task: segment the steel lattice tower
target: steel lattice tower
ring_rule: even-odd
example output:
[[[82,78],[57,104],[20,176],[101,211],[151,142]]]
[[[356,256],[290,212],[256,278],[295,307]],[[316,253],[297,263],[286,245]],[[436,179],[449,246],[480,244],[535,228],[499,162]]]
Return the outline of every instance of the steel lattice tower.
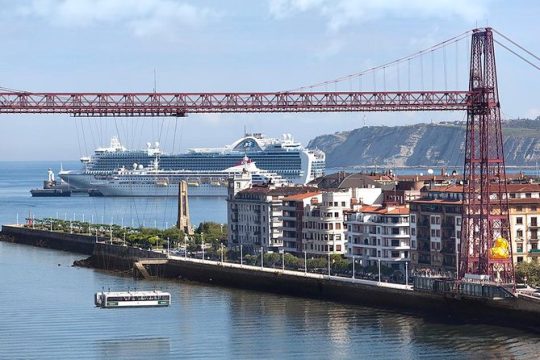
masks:
[[[475,31],[472,36],[471,49],[469,88],[471,99],[467,112],[466,147],[465,152],[463,202],[461,242],[460,271],[459,275],[462,279],[466,273],[490,275],[492,279],[506,283],[513,283],[514,274],[509,224],[508,202],[499,101],[497,83],[493,35],[491,28]],[[497,256],[497,245],[505,242],[499,238],[505,239],[509,257]]]

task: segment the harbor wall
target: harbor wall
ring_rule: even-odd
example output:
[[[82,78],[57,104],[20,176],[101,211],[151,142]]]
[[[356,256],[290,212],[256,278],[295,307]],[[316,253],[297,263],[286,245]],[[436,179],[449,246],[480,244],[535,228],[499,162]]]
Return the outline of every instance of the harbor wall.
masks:
[[[436,317],[438,321],[447,319],[456,320],[475,321],[513,326],[534,327],[535,331],[540,331],[540,302],[536,299],[524,299],[520,298],[495,300],[486,298],[469,298],[402,289],[371,281],[333,277],[317,274],[305,274],[300,271],[283,271],[279,269],[261,269],[257,267],[195,259],[172,258],[167,260],[167,255],[163,253],[126,246],[95,242],[95,237],[38,230],[9,225],[3,225],[2,230],[3,239],[18,243],[69,251],[92,255],[87,259],[76,264],[109,270],[132,271],[135,276],[134,263],[146,260],[166,260],[166,263],[148,261],[143,265],[152,277],[180,279],[230,287],[319,299],[383,308],[402,313],[413,313]]]
[[[5,241],[9,241],[21,244],[67,251],[89,255],[93,254],[96,237],[87,235],[66,233],[28,228],[18,225],[2,225],[1,234]],[[98,240],[106,240],[98,237]]]
[[[519,298],[495,300],[486,298],[472,298],[445,296],[438,294],[401,289],[370,282],[319,275],[304,276],[302,272],[283,271],[279,269],[271,270],[248,266],[242,268],[224,263],[185,259],[170,259],[162,271],[165,277],[178,278],[217,285],[319,299],[381,308],[402,313],[417,314],[435,318],[439,321],[471,321],[521,327],[540,332],[540,300],[532,301]]]
[[[167,254],[127,246],[103,243],[96,243],[91,258],[87,259],[92,266],[102,269],[109,270],[118,270],[125,271],[133,269],[134,262],[145,259],[167,259]],[[156,276],[161,275],[162,272],[160,267],[156,266],[152,266],[149,272]]]

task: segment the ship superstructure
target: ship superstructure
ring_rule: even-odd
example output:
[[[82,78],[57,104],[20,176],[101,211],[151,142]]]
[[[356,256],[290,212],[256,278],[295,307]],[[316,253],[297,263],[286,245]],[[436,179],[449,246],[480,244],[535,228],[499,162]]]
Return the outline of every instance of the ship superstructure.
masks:
[[[98,148],[91,157],[82,157],[83,169],[63,171],[59,173],[60,177],[71,185],[80,189],[89,189],[96,176],[111,174],[117,169],[122,168],[131,169],[134,164],[150,169],[155,158],[159,158],[160,169],[166,171],[176,171],[181,170],[198,172],[221,171],[234,166],[241,162],[244,156],[248,156],[259,168],[275,173],[294,184],[304,184],[324,174],[325,164],[325,155],[322,151],[306,149],[289,134],[285,134],[279,139],[266,137],[259,133],[247,134],[232,144],[221,148],[193,148],[182,154],[168,154],[161,151],[158,143],[148,143],[145,150],[129,150],[122,146],[118,138],[113,138],[109,147]]]
[[[258,168],[246,155],[239,164],[224,170],[218,171],[163,170],[159,169],[159,162],[156,157],[151,168],[145,168],[140,165],[131,169],[121,168],[109,175],[96,175],[91,187],[96,193],[102,196],[177,196],[180,181],[186,181],[189,189],[189,196],[210,196],[225,197],[227,193],[228,180],[242,174],[248,175],[253,185],[273,184],[275,186],[291,185],[288,181],[277,174]]]

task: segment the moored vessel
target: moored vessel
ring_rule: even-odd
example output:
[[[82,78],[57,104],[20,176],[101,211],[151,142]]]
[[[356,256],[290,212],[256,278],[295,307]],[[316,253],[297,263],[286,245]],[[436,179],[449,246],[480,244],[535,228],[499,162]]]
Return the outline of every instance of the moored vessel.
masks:
[[[161,197],[178,195],[178,184],[182,181],[188,182],[189,196],[226,197],[228,180],[238,174],[245,173],[249,175],[253,184],[260,185],[271,183],[278,186],[283,185],[289,185],[290,183],[277,174],[259,169],[254,162],[245,156],[239,164],[221,171],[168,171],[159,169],[159,160],[155,159],[151,168],[147,168],[137,165],[131,170],[121,168],[111,175],[103,176],[97,176],[95,181],[91,183],[92,191],[104,196],[150,196]]]
[[[71,190],[68,184],[62,181],[58,182],[55,179],[54,173],[49,167],[48,172],[48,179],[43,181],[43,185],[42,189],[34,189],[30,190],[32,197],[64,197],[71,196]]]
[[[104,291],[95,293],[95,297],[94,300],[96,307],[107,308],[130,307],[158,307],[169,306],[171,303],[171,296],[168,292],[153,290],[155,291],[130,291],[116,292]]]
[[[96,181],[96,177],[111,175],[119,168],[130,169],[135,163],[147,168],[151,167],[155,157],[159,158],[160,168],[165,171],[191,171],[195,174],[209,172],[222,171],[237,164],[247,155],[252,161],[256,162],[259,168],[275,173],[293,183],[304,184],[324,174],[325,164],[325,155],[322,151],[306,149],[289,134],[285,134],[279,139],[266,137],[258,133],[245,135],[234,143],[220,148],[199,148],[189,149],[186,153],[176,154],[163,153],[159,147],[159,143],[148,143],[146,150],[129,150],[122,146],[118,138],[114,137],[111,141],[110,146],[96,149],[91,157],[85,156],[81,158],[83,169],[62,171],[58,175],[72,186],[81,189],[87,190],[92,188],[91,183]]]

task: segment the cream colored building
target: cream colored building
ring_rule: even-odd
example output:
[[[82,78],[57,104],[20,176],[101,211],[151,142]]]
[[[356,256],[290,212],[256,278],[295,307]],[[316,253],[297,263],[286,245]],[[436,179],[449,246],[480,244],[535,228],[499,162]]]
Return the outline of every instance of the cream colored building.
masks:
[[[351,191],[350,190],[323,191],[321,198],[321,203],[306,205],[304,210],[303,227],[303,250],[310,255],[346,254],[346,243],[344,217],[344,211],[351,209]]]

